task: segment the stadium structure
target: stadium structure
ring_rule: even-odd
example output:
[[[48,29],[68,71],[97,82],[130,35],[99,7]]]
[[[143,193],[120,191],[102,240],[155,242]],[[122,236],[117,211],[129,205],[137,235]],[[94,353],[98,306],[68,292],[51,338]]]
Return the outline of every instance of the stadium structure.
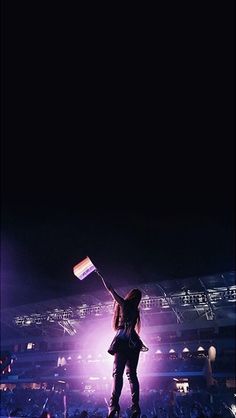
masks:
[[[141,337],[150,350],[141,353],[138,369],[141,391],[141,397],[170,389],[181,395],[204,388],[213,393],[220,388],[229,390],[232,397],[236,387],[235,376],[235,311],[236,293],[235,272],[231,271],[207,276],[153,281],[139,285],[143,295],[141,303]],[[109,397],[111,385],[113,357],[106,351],[114,335],[111,324],[113,303],[106,290],[90,294],[81,294],[59,299],[48,300],[7,309],[1,312],[1,391],[13,390],[14,388],[37,389],[48,391],[78,391],[86,396],[101,396],[105,401]],[[132,285],[116,289],[121,295],[125,295]],[[126,380],[123,391],[128,395],[129,388]]]

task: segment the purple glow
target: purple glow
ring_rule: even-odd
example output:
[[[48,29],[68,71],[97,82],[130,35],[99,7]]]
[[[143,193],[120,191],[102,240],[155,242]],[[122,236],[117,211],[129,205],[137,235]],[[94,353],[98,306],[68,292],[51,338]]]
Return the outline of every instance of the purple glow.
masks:
[[[87,320],[80,328],[76,337],[80,343],[80,350],[75,354],[74,358],[76,365],[76,369],[75,373],[79,376],[89,376],[89,380],[97,383],[103,386],[106,393],[110,393],[112,382],[112,374],[114,357],[107,352],[109,346],[115,334],[111,325],[111,317],[106,318],[99,318],[96,320]],[[141,352],[137,371],[139,380],[141,386],[145,378],[145,374],[152,370],[152,354],[149,349],[148,353]],[[124,371],[124,381],[123,390],[129,392],[129,386],[127,378]],[[145,344],[149,345],[148,336],[143,332],[141,332],[141,339],[143,336]]]

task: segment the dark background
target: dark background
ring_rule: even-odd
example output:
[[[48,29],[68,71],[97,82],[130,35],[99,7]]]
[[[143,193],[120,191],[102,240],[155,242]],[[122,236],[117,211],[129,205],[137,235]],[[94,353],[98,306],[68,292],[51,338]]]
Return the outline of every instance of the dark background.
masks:
[[[75,3],[15,1],[2,1],[2,217],[1,298],[4,307],[77,293],[101,289],[99,278],[91,276],[81,282],[73,276],[72,267],[88,254],[103,274],[117,286],[170,278],[213,274],[234,269],[234,114],[235,110],[234,19],[234,2],[201,2],[191,5],[187,2],[151,6],[119,7],[114,10],[106,5],[81,6]]]

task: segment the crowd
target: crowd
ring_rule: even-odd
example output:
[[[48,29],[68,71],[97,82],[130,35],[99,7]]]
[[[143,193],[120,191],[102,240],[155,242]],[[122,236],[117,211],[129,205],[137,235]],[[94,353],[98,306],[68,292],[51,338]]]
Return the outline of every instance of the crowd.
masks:
[[[101,393],[84,393],[80,391],[64,390],[30,389],[15,388],[12,390],[8,389],[0,391],[1,397],[1,407],[0,411],[1,417],[62,418],[105,418],[107,415],[107,398]],[[207,391],[202,389],[194,390],[190,390],[186,393],[174,390],[162,389],[148,389],[141,394],[141,418],[228,418],[236,416],[234,409],[234,394],[232,390],[225,388],[224,390]],[[128,393],[123,395],[120,404],[121,407],[120,418],[130,418],[131,412],[129,408],[130,397]]]

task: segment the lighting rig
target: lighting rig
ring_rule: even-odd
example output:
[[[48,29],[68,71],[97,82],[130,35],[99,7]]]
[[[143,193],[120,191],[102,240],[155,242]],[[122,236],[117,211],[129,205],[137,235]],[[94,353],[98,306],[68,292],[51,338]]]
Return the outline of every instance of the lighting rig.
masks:
[[[144,315],[150,314],[173,313],[176,317],[177,323],[183,323],[189,311],[194,310],[201,313],[197,316],[204,316],[208,320],[213,320],[218,309],[229,306],[231,303],[236,301],[236,286],[232,286],[228,288],[207,289],[203,284],[203,291],[194,292],[187,289],[183,290],[179,293],[168,295],[161,286],[163,296],[157,296],[145,295],[141,301],[141,309]],[[39,326],[46,323],[57,323],[72,336],[76,331],[72,324],[73,321],[80,321],[89,317],[95,317],[111,315],[113,311],[113,302],[107,302],[105,303],[99,303],[95,305],[83,304],[79,306],[72,306],[62,309],[57,308],[40,313],[31,313],[15,316],[12,320],[12,325],[19,327],[29,327],[34,325]]]

